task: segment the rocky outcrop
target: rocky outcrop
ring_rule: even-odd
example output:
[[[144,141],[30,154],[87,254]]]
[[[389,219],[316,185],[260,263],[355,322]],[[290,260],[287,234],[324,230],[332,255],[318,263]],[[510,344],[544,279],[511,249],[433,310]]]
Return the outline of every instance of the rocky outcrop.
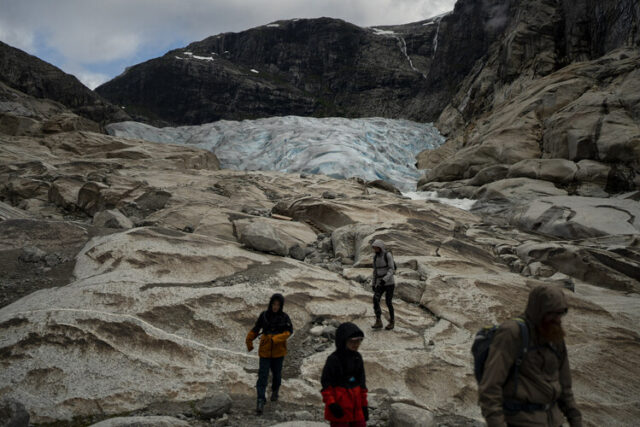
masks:
[[[56,101],[70,109],[75,113],[99,123],[127,120],[129,116],[118,107],[109,103],[78,81],[76,77],[65,73],[56,67],[9,45],[0,42],[0,82],[8,86],[31,96]]]
[[[41,219],[0,221],[3,249],[0,254],[7,276],[42,280],[59,265],[72,263],[72,271],[61,284],[10,300],[0,310],[3,364],[0,388],[25,405],[35,423],[116,416],[133,411],[147,415],[191,415],[189,423],[197,417],[194,407],[217,390],[233,394],[233,410],[218,421],[233,424],[254,424],[256,354],[246,352],[243,338],[274,291],[284,293],[295,332],[290,341],[279,405],[290,405],[282,412],[269,406],[271,423],[321,418],[319,377],[327,355],[334,349],[330,327],[347,320],[357,323],[367,336],[360,349],[365,360],[372,416],[380,425],[390,420],[389,407],[399,403],[428,407],[443,423],[472,425],[480,417],[469,356],[473,334],[480,326],[514,316],[521,311],[530,288],[538,283],[572,284],[576,292],[569,296],[570,313],[565,322],[578,402],[593,422],[630,422],[639,416],[637,396],[628,380],[640,364],[635,340],[639,320],[632,293],[638,288],[635,235],[616,242],[601,237],[587,242],[558,242],[506,226],[492,226],[474,214],[435,202],[411,200],[355,180],[337,180],[325,176],[219,170],[209,162],[209,154],[198,149],[119,138],[87,132],[69,132],[37,137],[1,136],[0,155],[4,201]],[[398,263],[395,331],[367,332],[373,316],[369,279],[371,274],[371,239],[384,239]],[[303,256],[284,256],[242,246],[237,225],[268,224],[281,241],[292,235]],[[99,228],[88,224],[95,208],[109,205],[134,219],[136,227],[124,230]],[[58,182],[81,182],[76,198],[65,196],[60,206],[48,201],[42,182],[50,187]],[[629,398],[613,405],[609,398],[612,386]],[[2,277],[3,295],[23,282]],[[606,380],[592,378],[596,365]],[[535,250],[554,244],[565,250]],[[320,335],[306,332],[321,325]],[[332,199],[321,197],[326,192],[337,195]]]

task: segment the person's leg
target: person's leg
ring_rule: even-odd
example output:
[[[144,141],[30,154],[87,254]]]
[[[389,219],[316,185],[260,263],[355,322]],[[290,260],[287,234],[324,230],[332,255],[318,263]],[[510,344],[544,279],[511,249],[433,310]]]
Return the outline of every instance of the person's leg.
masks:
[[[271,400],[274,401],[278,400],[279,389],[281,385],[282,372],[284,357],[274,358],[270,359],[271,361],[272,383],[272,389]]]
[[[377,286],[374,290],[373,302],[374,308],[374,312],[376,317],[376,321],[372,328],[377,329],[382,327],[381,317],[382,311],[381,313],[380,302],[381,298],[384,291],[383,287]]]
[[[395,284],[391,286],[386,286],[385,289],[386,293],[385,298],[386,304],[388,308],[389,311],[390,321],[393,322],[395,317],[394,314],[394,310],[392,301],[394,293],[395,288]]]
[[[270,366],[270,358],[262,358],[261,356],[259,366],[258,379],[256,385],[257,393],[257,397],[259,401],[266,401],[266,389],[267,385]]]

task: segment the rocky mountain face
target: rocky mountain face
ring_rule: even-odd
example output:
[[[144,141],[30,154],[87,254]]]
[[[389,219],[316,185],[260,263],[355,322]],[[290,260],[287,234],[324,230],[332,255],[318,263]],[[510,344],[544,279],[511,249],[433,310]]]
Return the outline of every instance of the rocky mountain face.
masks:
[[[418,185],[423,190],[435,190],[444,195],[478,199],[477,209],[532,230],[567,237],[555,231],[554,224],[580,217],[594,206],[608,206],[614,211],[626,212],[621,220],[631,224],[635,215],[630,211],[640,197],[637,191],[640,187],[640,38],[638,32],[640,6],[637,2],[625,1],[612,3],[588,2],[520,1],[513,10],[503,38],[491,45],[487,59],[478,61],[438,120],[438,128],[449,137],[444,146],[437,151],[425,151],[418,156],[418,166],[428,170]],[[580,228],[573,236],[578,236],[586,230]]]
[[[139,114],[142,121],[149,117],[154,124],[199,124],[222,119],[236,120],[278,115],[405,118],[420,121],[432,120],[437,117],[477,59],[485,54],[490,44],[504,30],[504,20],[498,18],[505,6],[499,4],[485,8],[478,1],[460,0],[452,14],[406,25],[363,28],[339,20],[327,18],[281,21],[238,33],[220,34],[167,53],[163,56],[129,68],[126,72],[96,89],[99,94],[119,105],[125,105],[130,114]]]
[[[36,98],[59,102],[77,114],[101,124],[108,122],[128,120],[129,116],[119,108],[109,103],[78,81],[76,77],[65,73],[56,67],[40,59],[8,45],[0,41],[0,83]],[[3,111],[7,108],[6,104],[12,101],[4,95],[0,100]]]

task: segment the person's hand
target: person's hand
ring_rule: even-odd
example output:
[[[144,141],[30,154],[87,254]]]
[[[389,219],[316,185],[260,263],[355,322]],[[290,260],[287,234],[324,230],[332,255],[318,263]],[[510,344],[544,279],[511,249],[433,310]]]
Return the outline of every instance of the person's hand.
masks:
[[[363,406],[362,409],[365,419],[365,421],[368,421],[369,419],[369,413],[368,408],[367,406]]]
[[[342,418],[344,415],[344,411],[342,407],[337,403],[333,402],[335,403],[333,403],[329,405],[329,409],[332,415],[337,418]]]
[[[250,352],[252,351],[254,347],[253,342],[249,341],[246,342],[247,347],[247,351]]]
[[[380,283],[380,285],[381,287],[385,285],[386,283],[386,281],[385,280],[381,280]]]

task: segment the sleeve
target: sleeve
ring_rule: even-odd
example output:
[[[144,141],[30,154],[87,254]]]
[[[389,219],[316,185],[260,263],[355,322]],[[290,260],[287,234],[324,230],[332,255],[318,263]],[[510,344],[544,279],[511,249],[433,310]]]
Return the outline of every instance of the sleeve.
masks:
[[[330,355],[324,365],[321,377],[321,382],[322,388],[321,393],[323,397],[323,401],[327,406],[337,401],[333,390],[334,380],[338,374],[337,369],[337,365]]]
[[[375,286],[376,282],[376,258],[374,255],[373,260],[373,264],[371,280],[371,285],[374,286]]]
[[[260,331],[263,327],[263,316],[264,312],[260,314],[254,326],[251,330],[255,335],[256,337],[260,332]]]
[[[362,392],[362,398],[363,406],[367,406],[368,408],[368,396],[367,398],[368,390],[366,384],[366,375],[364,367],[364,362],[361,360],[362,365],[361,370],[361,380],[360,384]]]
[[[504,325],[499,328],[494,335],[485,365],[482,379],[478,387],[479,398],[478,400],[482,413],[486,420],[488,427],[506,427],[506,423],[503,411],[503,386],[508,378],[509,374],[519,350],[519,328],[516,323],[515,327]]]
[[[284,342],[288,339],[291,334],[289,331],[286,331],[279,334],[273,335],[272,340],[274,344],[279,344]]]
[[[388,267],[387,272],[383,278],[384,282],[389,282],[393,276],[395,271],[394,268],[394,263],[393,256],[391,252],[386,252],[387,261],[388,263]]]
[[[577,407],[572,390],[572,383],[567,351],[566,347],[563,343],[563,352],[564,356],[560,367],[559,378],[560,383],[562,386],[562,393],[558,401],[559,407],[568,420],[571,427],[582,427],[582,418],[581,413]]]

